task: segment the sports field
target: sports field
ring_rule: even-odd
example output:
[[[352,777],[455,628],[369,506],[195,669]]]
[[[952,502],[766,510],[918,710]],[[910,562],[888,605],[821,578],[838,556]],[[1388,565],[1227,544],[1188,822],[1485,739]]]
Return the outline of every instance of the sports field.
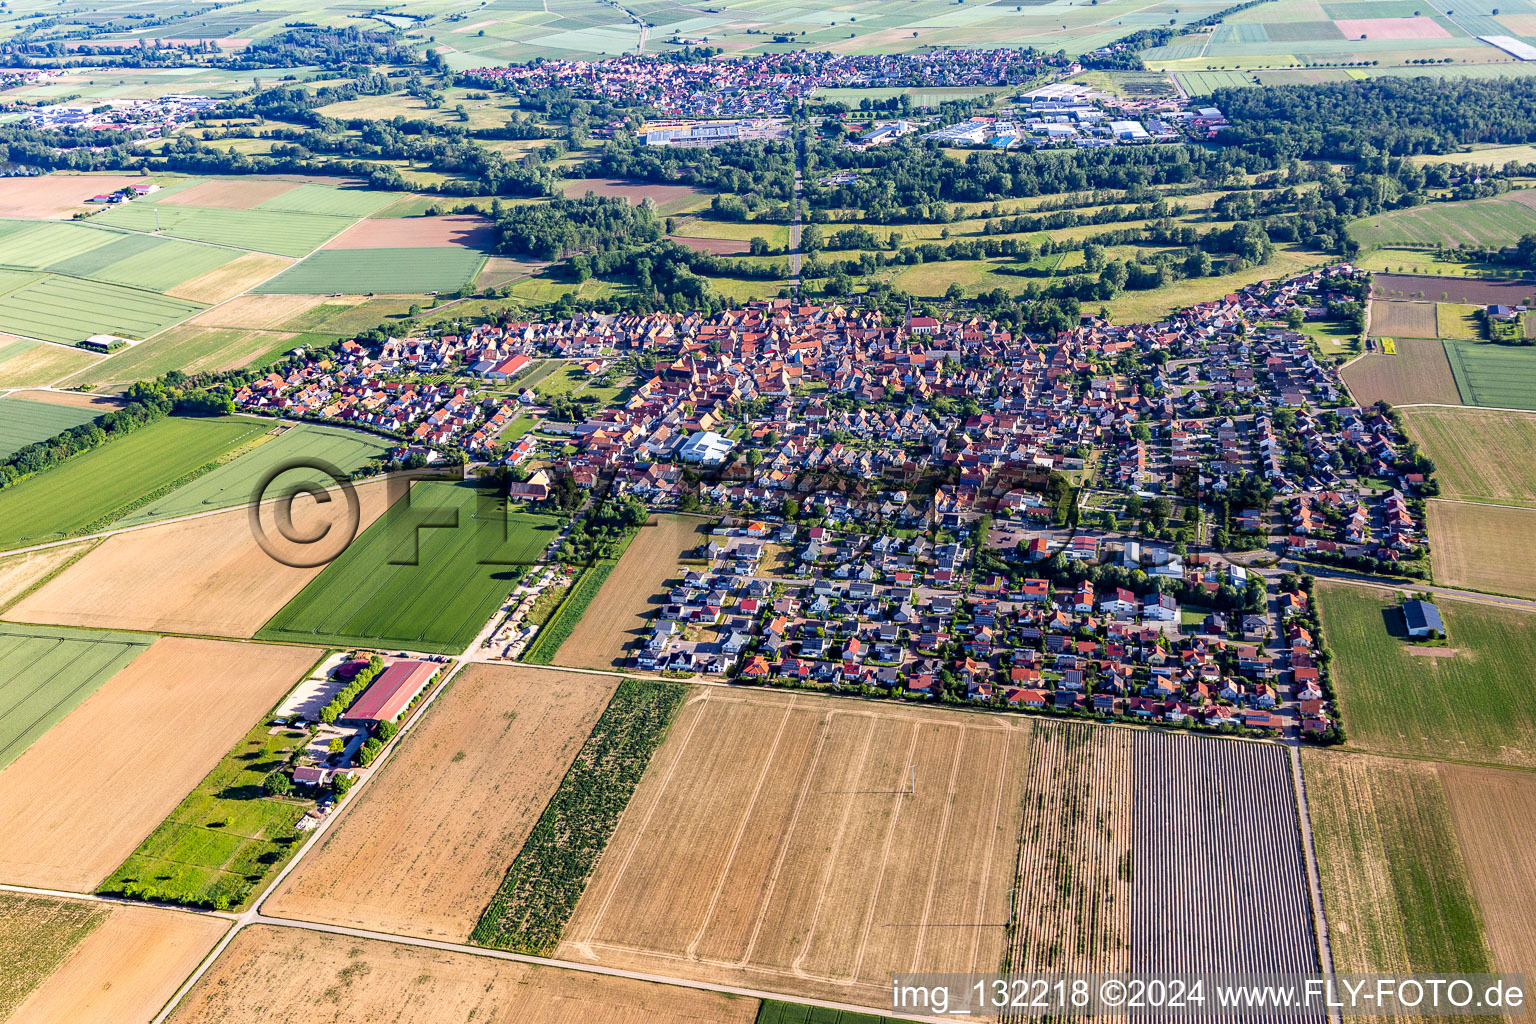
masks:
[[[36,402],[14,397],[0,397],[0,459],[6,458],[26,445],[46,440],[68,429],[91,421],[102,411],[51,403]]]
[[[1432,339],[1402,338],[1395,340],[1396,353],[1389,355],[1379,350],[1368,353],[1344,367],[1342,375],[1356,401],[1365,406],[1383,399],[1393,405],[1417,403],[1460,404],[1455,380],[1440,341]]]
[[[228,450],[269,428],[265,423],[250,419],[166,417],[73,458],[0,492],[0,547],[17,547],[61,538],[99,522],[138,499],[221,457]]]
[[[1445,340],[1444,348],[1463,402],[1463,404],[1536,411],[1536,346],[1518,346]]]
[[[1319,582],[1317,596],[1323,626],[1334,654],[1333,669],[1342,714],[1348,725],[1350,746],[1366,751],[1520,766],[1536,766],[1536,711],[1525,697],[1529,690],[1529,667],[1536,658],[1536,616],[1519,611],[1454,600],[1436,599],[1447,629],[1450,657],[1413,654],[1393,591]]]
[[[259,209],[205,208],[136,202],[119,206],[92,219],[94,223],[143,232],[156,232],[165,236],[293,257],[304,256],[351,225],[355,216]]]
[[[0,296],[0,330],[19,336],[72,345],[94,334],[110,334],[135,339],[144,338],[203,309],[203,305],[141,289],[50,274],[37,277]]]
[[[323,249],[258,287],[257,293],[332,294],[408,293],[452,292],[471,284],[485,262],[484,253],[464,247],[446,246],[417,248]]]
[[[154,637],[135,634],[95,632],[0,623],[0,770],[22,753],[27,747],[147,648]]]
[[[1536,414],[1494,410],[1415,407],[1400,409],[1409,436],[1434,461],[1442,498],[1536,507],[1536,460],[1512,456],[1536,451]]]
[[[1515,244],[1522,235],[1536,231],[1536,190],[1523,190],[1466,202],[1436,203],[1396,210],[1364,218],[1351,224],[1348,230],[1350,237],[1363,246],[1402,244],[1461,246],[1502,246]]]
[[[1436,581],[1448,585],[1536,599],[1536,582],[1523,558],[1515,552],[1523,551],[1536,529],[1536,509],[1465,502],[1432,500],[1426,504],[1432,563]]]
[[[549,517],[506,512],[501,498],[467,483],[423,482],[412,488],[409,503],[402,501],[361,536],[261,630],[258,638],[296,642],[397,646],[403,649],[458,654],[471,642],[532,562],[541,556],[558,531],[558,521]],[[428,522],[452,524],[434,528]]]

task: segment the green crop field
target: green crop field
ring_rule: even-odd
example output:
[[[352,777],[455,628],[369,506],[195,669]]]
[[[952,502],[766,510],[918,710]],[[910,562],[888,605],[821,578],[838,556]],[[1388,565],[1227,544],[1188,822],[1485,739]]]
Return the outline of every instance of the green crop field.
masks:
[[[309,183],[260,203],[256,210],[357,218],[366,217],[397,201],[401,197],[396,193],[364,189],[342,188]]]
[[[215,460],[240,443],[270,428],[266,423],[247,419],[170,417],[151,424],[0,491],[0,548],[13,548],[62,538],[106,519],[119,510]]]
[[[1521,236],[1536,230],[1536,192],[1521,191],[1508,194],[1464,202],[1432,204],[1406,208],[1363,218],[1351,224],[1348,230],[1352,239],[1365,246],[1398,244],[1503,246],[1516,243]]]
[[[36,269],[82,256],[122,239],[124,235],[69,222],[44,221],[27,223],[25,227],[0,235],[0,265]]]
[[[129,203],[92,218],[97,223],[144,232],[157,232],[166,237],[211,243],[293,257],[303,257],[355,222],[353,217],[288,212],[260,209],[246,210]]]
[[[0,458],[5,458],[26,445],[47,439],[70,428],[93,420],[100,413],[85,408],[6,397],[0,399]]]
[[[1531,664],[1536,663],[1536,616],[1520,611],[1452,600],[1438,600],[1453,656],[1433,656],[1411,653],[1394,595],[1386,591],[1346,585],[1319,583],[1317,591],[1324,632],[1334,654],[1333,673],[1350,745],[1368,751],[1438,759],[1444,758],[1527,767],[1536,766],[1536,710],[1529,700]]]
[[[905,1019],[901,1018],[810,1006],[774,1000],[762,1000],[755,1024],[905,1024]]]
[[[268,775],[281,768],[309,742],[307,731],[288,729],[271,730],[265,720],[248,733],[100,887],[99,892],[223,909],[237,908],[262,889],[262,884],[298,850],[294,828],[312,801],[267,796],[261,785]]]
[[[287,294],[330,294],[405,293],[452,292],[471,284],[485,262],[485,255],[465,247],[442,247],[321,250],[256,288],[257,292]]]
[[[97,280],[153,290],[168,290],[218,268],[240,257],[243,253],[225,247],[172,239],[135,235],[127,239],[136,243],[146,238],[155,244],[132,251],[126,246],[113,245],[89,254],[93,256],[113,250],[123,253],[122,257],[84,276]],[[56,265],[49,269],[62,272],[62,268]]]
[[[279,435],[261,435],[258,444],[224,464],[115,521],[113,526],[124,527],[247,503],[253,498],[253,489],[269,471],[302,459],[319,459],[336,467],[343,474],[348,474],[387,451],[393,443],[377,436],[330,425],[303,424],[289,428]],[[330,479],[318,471],[294,469],[274,479],[273,487],[284,488],[304,483],[329,487]],[[279,491],[271,491],[268,496],[275,497]]]
[[[1445,339],[1443,345],[1463,402],[1469,405],[1536,411],[1536,346],[1516,346]]]
[[[471,642],[526,570],[556,537],[560,523],[552,517],[506,512],[504,500],[469,483],[433,482],[416,483],[408,501],[399,501],[267,623],[257,636],[264,639],[334,645],[379,645],[426,652],[459,653]],[[429,522],[457,523],[452,527],[429,528]]]
[[[112,334],[136,339],[144,338],[205,308],[202,304],[123,286],[48,274],[0,297],[0,331],[63,344],[74,344],[94,334]]]
[[[4,768],[42,735],[148,647],[154,637],[136,634],[0,624],[0,769]]]

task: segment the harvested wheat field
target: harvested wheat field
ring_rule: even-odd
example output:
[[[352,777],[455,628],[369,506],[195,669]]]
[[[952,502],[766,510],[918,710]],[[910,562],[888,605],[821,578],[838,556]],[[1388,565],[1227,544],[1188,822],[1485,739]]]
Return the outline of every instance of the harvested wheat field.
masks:
[[[1377,351],[1368,353],[1344,366],[1342,375],[1356,401],[1364,406],[1383,399],[1394,405],[1425,403],[1460,405],[1462,400],[1440,341],[1429,339],[1403,338],[1396,341],[1396,354],[1390,355]]]
[[[125,402],[116,396],[70,391],[39,389],[12,391],[7,397],[64,406],[94,410],[100,414],[121,408]]]
[[[191,279],[168,291],[173,296],[193,301],[216,304],[242,294],[292,265],[295,261],[285,257],[262,253],[247,253],[220,267]]]
[[[1370,326],[1372,335],[1396,338],[1438,338],[1436,304],[1429,302],[1394,301],[1377,299],[1371,301],[1370,308],[1371,319]]]
[[[191,325],[206,327],[235,327],[264,330],[277,329],[310,309],[328,300],[322,295],[243,294],[205,311],[187,322]]]
[[[892,971],[993,971],[1002,962],[1021,833],[1023,796],[1044,725],[1011,716],[982,716],[892,705],[866,705],[811,696],[707,687],[692,694],[654,757],[567,927],[556,955],[566,959],[872,1005],[885,1005]]]
[[[1536,864],[1536,777],[1528,773],[1441,763],[1438,773],[1445,787],[1456,832],[1473,889],[1480,902],[1488,942],[1496,970],[1529,972],[1536,963]]]
[[[341,821],[265,905],[272,915],[464,942],[615,689],[616,679],[484,664],[470,666],[459,674]]]
[[[187,913],[143,907],[115,906],[97,912],[102,918],[93,923],[64,962],[31,992],[5,1024],[74,1024],[88,1020],[117,1024],[148,1024],[213,947],[229,925],[225,920]]]
[[[169,637],[160,639],[46,733],[0,773],[0,820],[8,824],[0,836],[0,882],[88,892],[117,867],[274,703],[322,654],[316,649]]]
[[[314,1024],[362,1024],[385,1020],[393,1024],[438,1024],[447,1020],[489,1024],[753,1024],[759,1006],[757,1000],[392,943],[257,925],[238,934],[169,1018],[171,1024],[265,1024],[272,1021],[305,1021]]]
[[[158,201],[166,206],[184,206],[247,210],[252,209],[261,203],[287,193],[300,186],[298,180],[281,180],[250,177],[207,180],[169,195]]]
[[[1536,510],[1461,502],[1433,500],[1426,503],[1431,556],[1436,582],[1453,587],[1461,587],[1536,599],[1536,581],[1522,559],[1511,555],[1523,549],[1536,532]]]
[[[560,646],[555,657],[559,664],[581,668],[608,669],[625,664],[633,641],[648,634],[647,627],[659,601],[663,600],[667,582],[679,576],[679,561],[686,552],[706,542],[707,520],[684,516],[655,516],[651,525],[639,531],[568,638]]]
[[[88,208],[86,201],[97,195],[111,192],[142,181],[140,177],[114,174],[100,175],[73,175],[51,174],[38,177],[0,177],[0,218],[15,219],[69,219],[74,213]]]
[[[246,506],[212,514],[113,535],[74,565],[10,609],[8,619],[21,622],[249,638],[324,568],[293,568],[274,559],[256,542]],[[347,503],[337,493],[326,506],[302,496],[293,502],[293,534],[302,535],[317,533],[322,523],[332,524],[337,540],[346,541]],[[389,490],[385,481],[372,481],[356,488],[361,517],[358,534],[386,509]],[[262,520],[269,537],[277,537],[272,503],[262,506]],[[321,546],[329,553],[340,550],[329,538],[324,545],[298,549],[304,558],[318,558]]]
[[[459,245],[481,250],[491,250],[495,243],[494,223],[487,218],[468,214],[397,218],[379,218],[362,220],[327,243],[323,249],[407,248],[438,247]]]
[[[95,540],[84,540],[0,558],[0,612],[47,577],[87,551],[96,544]]]

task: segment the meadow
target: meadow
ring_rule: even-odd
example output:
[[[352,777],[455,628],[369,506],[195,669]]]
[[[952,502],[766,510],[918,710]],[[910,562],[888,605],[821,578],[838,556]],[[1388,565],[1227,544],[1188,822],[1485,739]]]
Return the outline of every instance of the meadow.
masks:
[[[6,458],[26,445],[46,440],[68,429],[92,421],[101,411],[65,405],[33,401],[12,397],[0,397],[0,459]]]
[[[1536,764],[1536,713],[1528,702],[1529,666],[1536,658],[1536,618],[1521,611],[1447,599],[1436,600],[1447,629],[1450,656],[1428,656],[1412,653],[1394,591],[1319,582],[1317,598],[1323,626],[1334,654],[1332,666],[1342,716],[1348,725],[1349,745],[1362,751],[1529,767]]]
[[[1386,212],[1355,221],[1348,229],[1349,236],[1363,246],[1401,244],[1458,246],[1463,245],[1500,246],[1515,244],[1522,235],[1536,230],[1536,191],[1524,190],[1465,202],[1435,203]]]
[[[167,417],[82,454],[0,492],[0,549],[57,540],[111,518],[116,511],[208,464],[242,442],[268,428],[265,423],[248,419]]]
[[[506,511],[501,499],[469,482],[459,484],[431,481],[416,484],[407,500],[396,504],[259,631],[258,638],[286,641],[387,646],[436,653],[459,653],[470,643],[527,568],[557,535],[559,524],[554,518]]]
[[[202,304],[126,286],[49,274],[30,281],[0,297],[0,329],[12,334],[64,344],[75,344],[94,334],[112,334],[134,339],[144,338],[205,308]]]
[[[1417,407],[1401,409],[1408,434],[1434,462],[1442,497],[1465,500],[1536,507],[1536,464],[1531,459],[1510,457],[1511,453],[1536,451],[1536,415],[1493,410]]]
[[[1448,339],[1444,341],[1444,349],[1464,404],[1536,411],[1536,347],[1471,342]]]
[[[481,253],[465,247],[444,246],[414,248],[322,249],[256,288],[257,293],[354,294],[453,292],[472,284],[487,258]]]
[[[0,769],[4,768],[30,745],[148,647],[153,636],[0,624]]]

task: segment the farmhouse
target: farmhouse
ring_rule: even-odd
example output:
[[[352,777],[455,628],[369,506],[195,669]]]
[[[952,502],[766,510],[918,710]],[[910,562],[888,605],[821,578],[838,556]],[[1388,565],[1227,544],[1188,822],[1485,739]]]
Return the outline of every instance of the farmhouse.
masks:
[[[368,726],[397,719],[434,676],[439,666],[429,662],[410,660],[398,660],[381,673],[339,720],[342,724]]]
[[[1401,605],[1409,637],[1427,637],[1433,634],[1444,635],[1445,630],[1439,611],[1434,604],[1420,600],[1410,600]]]

